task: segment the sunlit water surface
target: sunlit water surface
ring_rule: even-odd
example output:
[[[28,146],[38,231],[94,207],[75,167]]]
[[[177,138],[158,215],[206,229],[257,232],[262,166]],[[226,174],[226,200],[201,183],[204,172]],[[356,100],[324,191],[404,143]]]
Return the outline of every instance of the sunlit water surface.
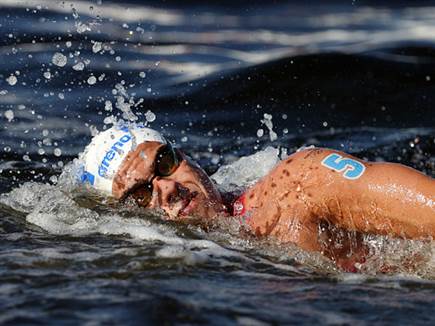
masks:
[[[407,241],[377,237],[366,237],[372,253],[359,274],[344,273],[322,256],[306,253],[293,246],[281,246],[249,236],[238,219],[221,219],[205,230],[199,226],[167,222],[157,213],[127,205],[103,204],[86,196],[74,181],[74,160],[97,131],[110,127],[115,121],[141,121],[161,131],[200,163],[222,188],[234,190],[234,184],[247,187],[270,169],[281,156],[307,145],[324,146],[345,150],[367,160],[403,162],[433,177],[435,173],[434,113],[435,50],[435,7],[376,7],[357,5],[286,4],[274,5],[169,5],[163,9],[159,3],[122,5],[106,2],[0,1],[0,6],[0,239],[0,323],[43,324],[75,323],[134,324],[226,324],[259,325],[299,323],[345,324],[394,323],[432,324],[435,305],[435,260],[432,241]]]

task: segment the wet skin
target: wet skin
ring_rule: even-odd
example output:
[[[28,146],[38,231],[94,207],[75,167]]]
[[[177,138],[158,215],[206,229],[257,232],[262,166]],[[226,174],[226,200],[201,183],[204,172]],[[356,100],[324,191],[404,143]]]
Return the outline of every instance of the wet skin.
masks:
[[[143,187],[150,184],[152,185],[152,194],[151,201],[145,206],[150,208],[161,209],[165,212],[170,219],[184,218],[192,216],[204,218],[210,218],[222,213],[227,209],[224,207],[220,193],[204,171],[179,150],[176,150],[179,158],[179,166],[168,176],[158,176],[155,172],[156,157],[159,149],[164,145],[157,142],[147,142],[138,145],[134,151],[130,152],[122,164],[120,169],[114,179],[112,191],[114,195],[117,199],[122,199],[130,195],[139,198],[144,191]],[[137,201],[139,205],[143,206],[140,201]]]
[[[338,265],[345,267],[363,261],[366,249],[362,243],[362,234],[386,235],[410,239],[435,237],[435,180],[411,168],[398,164],[365,162],[345,153],[326,149],[309,149],[295,153],[279,164],[265,177],[245,193],[244,203],[248,223],[256,236],[272,236],[283,242],[292,242],[309,251],[319,251],[336,261]],[[365,166],[365,172],[357,179],[351,180],[344,178],[343,174],[322,165],[324,158],[336,152],[343,157],[358,161]]]
[[[362,234],[367,233],[414,239],[419,238],[435,237],[435,181],[419,172],[399,164],[365,162],[342,152],[325,149],[308,149],[293,154],[279,164],[267,175],[245,193],[243,203],[245,211],[243,218],[257,237],[272,237],[281,242],[291,242],[306,250],[320,252],[332,259],[340,266],[346,269],[354,263],[363,261],[366,249],[362,243]],[[203,170],[178,151],[181,162],[177,169],[168,177],[159,177],[154,175],[156,154],[162,143],[148,142],[139,145],[135,151],[131,152],[123,163],[114,181],[113,192],[116,198],[120,199],[132,194],[133,188],[137,199],[141,194],[141,189],[134,187],[138,184],[152,183],[153,189],[152,198],[147,207],[163,209],[170,219],[181,219],[192,216],[208,219],[227,214],[221,195]],[[358,161],[365,166],[365,171],[357,180],[344,179],[343,174],[322,165],[322,159],[333,153],[337,153],[343,157]]]

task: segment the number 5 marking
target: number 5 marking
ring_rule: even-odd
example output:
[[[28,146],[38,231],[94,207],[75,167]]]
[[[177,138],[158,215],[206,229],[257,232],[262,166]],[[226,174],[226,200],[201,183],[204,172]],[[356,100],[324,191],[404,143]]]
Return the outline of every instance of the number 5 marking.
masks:
[[[348,158],[344,158],[338,154],[334,153],[327,156],[321,163],[322,165],[338,172],[343,172],[344,170],[343,177],[351,180],[359,179],[357,178],[361,177],[365,170],[365,166],[361,163],[353,159]]]

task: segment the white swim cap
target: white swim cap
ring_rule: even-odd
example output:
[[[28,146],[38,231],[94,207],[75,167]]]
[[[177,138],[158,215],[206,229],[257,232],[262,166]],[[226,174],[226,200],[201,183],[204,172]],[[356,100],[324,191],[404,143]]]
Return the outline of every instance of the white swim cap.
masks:
[[[88,183],[98,191],[105,195],[112,195],[112,188],[113,180],[121,164],[129,152],[133,150],[140,144],[147,141],[154,141],[166,144],[167,142],[163,136],[158,131],[148,128],[135,125],[127,127],[120,127],[116,126],[100,133],[93,138],[91,142],[86,148],[81,158],[84,163],[83,168],[80,173],[79,178],[82,183]]]

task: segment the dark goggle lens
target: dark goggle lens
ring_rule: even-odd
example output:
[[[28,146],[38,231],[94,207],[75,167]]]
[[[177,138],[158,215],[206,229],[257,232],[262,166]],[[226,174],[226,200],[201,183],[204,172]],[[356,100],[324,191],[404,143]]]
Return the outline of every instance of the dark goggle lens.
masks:
[[[130,195],[136,202],[139,206],[141,206],[145,207],[151,202],[153,189],[151,184],[146,184],[138,187],[131,192]]]
[[[156,162],[156,175],[163,176],[169,176],[178,168],[179,164],[178,156],[170,144],[168,144],[162,147],[157,154]],[[153,185],[150,183],[140,185],[134,189],[129,193],[129,197],[133,198],[139,206],[146,207],[151,202],[153,190]]]
[[[157,155],[156,164],[156,171],[158,175],[163,176],[168,176],[172,174],[177,168],[179,164],[179,161],[176,153],[172,147],[168,144],[160,149]]]

